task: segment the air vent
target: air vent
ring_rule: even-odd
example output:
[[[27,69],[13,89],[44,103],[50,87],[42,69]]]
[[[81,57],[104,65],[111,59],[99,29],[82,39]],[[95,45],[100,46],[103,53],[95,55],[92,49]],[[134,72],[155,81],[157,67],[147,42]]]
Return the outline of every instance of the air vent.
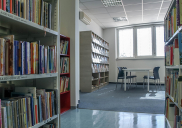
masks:
[[[122,0],[101,0],[101,1],[105,7],[114,6],[122,6]]]
[[[79,17],[81,21],[87,25],[90,25],[91,21],[90,17],[87,16],[84,12],[80,11],[79,13]]]
[[[123,21],[127,21],[127,18],[125,17],[115,17],[112,19],[116,22]]]

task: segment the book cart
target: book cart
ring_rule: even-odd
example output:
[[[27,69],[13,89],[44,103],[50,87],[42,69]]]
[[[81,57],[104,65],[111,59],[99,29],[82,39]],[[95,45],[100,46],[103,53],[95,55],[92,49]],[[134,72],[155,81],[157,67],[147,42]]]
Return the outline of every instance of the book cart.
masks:
[[[60,105],[61,103],[60,112],[61,114],[69,110],[70,108],[70,86],[69,89],[63,92],[60,92],[60,103],[61,101]],[[69,59],[69,63],[70,61],[70,38],[63,35],[60,35],[60,43],[61,41],[61,40],[66,41],[68,41],[68,49],[67,54],[61,54],[60,52],[60,58],[64,57],[68,57]],[[60,77],[69,77],[70,79],[70,72],[68,73],[60,73]],[[69,68],[70,70],[70,66],[69,64]],[[60,84],[61,86],[61,83]]]
[[[80,32],[80,73],[80,88],[81,92],[91,92],[103,87],[109,83],[109,43],[91,31],[82,31],[84,32]]]
[[[164,20],[164,31],[165,51],[165,90],[166,88],[165,97],[165,118],[166,126],[168,126],[171,128],[180,128],[182,123],[182,117],[181,119],[182,113],[182,88],[179,79],[181,75],[182,77],[181,71],[182,69],[181,52],[180,52],[182,48],[181,41],[181,34],[182,30],[181,23],[181,4],[179,4],[179,0],[172,0],[165,17]]]
[[[59,53],[60,45],[59,22],[59,0],[51,0],[53,1],[48,1],[52,6],[51,13],[52,17],[51,24],[51,29],[45,27],[37,24],[33,22],[10,13],[0,9],[0,36],[10,35],[14,35],[14,40],[20,40],[29,42],[33,41],[37,41],[39,40],[41,45],[50,46],[55,45],[56,47],[57,52],[55,58],[56,56],[56,64],[57,68],[55,73],[32,74],[24,75],[8,75],[0,76],[0,82],[14,84],[15,86],[28,87],[35,87],[38,89],[53,89],[58,91],[56,92],[60,92],[60,72],[59,74],[60,68],[60,57]],[[48,123],[52,123],[56,124],[56,128],[60,128],[60,98],[59,93],[57,93],[56,98],[58,104],[57,104],[56,108],[57,114],[43,121],[38,123],[33,126],[30,127],[32,128],[38,128],[42,127],[46,124]]]

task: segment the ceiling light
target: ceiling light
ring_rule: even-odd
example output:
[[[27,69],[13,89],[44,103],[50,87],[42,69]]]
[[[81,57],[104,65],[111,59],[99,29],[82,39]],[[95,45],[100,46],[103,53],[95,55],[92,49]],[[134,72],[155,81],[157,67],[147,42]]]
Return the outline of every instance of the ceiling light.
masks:
[[[123,21],[127,21],[127,18],[125,17],[115,17],[112,19],[116,22]]]
[[[101,0],[101,1],[105,7],[114,6],[122,6],[122,0]]]

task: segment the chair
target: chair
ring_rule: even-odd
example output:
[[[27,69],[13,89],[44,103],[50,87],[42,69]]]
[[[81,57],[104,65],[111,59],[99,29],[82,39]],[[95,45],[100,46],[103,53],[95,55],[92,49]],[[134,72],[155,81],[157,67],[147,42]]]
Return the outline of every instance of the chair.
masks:
[[[118,67],[119,72],[118,73],[117,82],[116,87],[117,89],[118,79],[122,79],[122,83],[125,83],[123,82],[124,78],[124,73],[123,69],[128,69],[125,67]],[[126,72],[126,79],[129,80],[127,79],[132,79],[136,77],[137,76],[127,76],[128,72]],[[131,86],[131,82],[130,80],[130,84]]]
[[[160,84],[160,87],[161,87],[161,84],[160,84],[159,69],[160,67],[154,67],[154,69],[153,69],[153,76],[149,76],[149,79],[151,79],[154,80],[155,83],[155,87],[156,87],[156,82],[158,83],[158,86],[159,86],[159,84]],[[148,76],[145,75],[145,76],[143,77],[143,87],[144,87],[145,79],[148,79]],[[158,81],[159,80],[159,81]],[[147,81],[146,82],[147,82]],[[158,82],[157,82],[158,81]],[[159,83],[158,82],[159,82]]]

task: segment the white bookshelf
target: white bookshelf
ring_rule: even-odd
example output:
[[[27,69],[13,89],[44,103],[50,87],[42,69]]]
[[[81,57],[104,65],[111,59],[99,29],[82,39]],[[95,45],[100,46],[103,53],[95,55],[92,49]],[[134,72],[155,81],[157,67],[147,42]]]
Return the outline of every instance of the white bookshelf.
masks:
[[[170,121],[165,117],[166,122],[168,127],[165,128],[173,128],[174,124],[174,121]]]
[[[24,75],[4,76],[0,76],[0,81],[4,81],[3,82],[7,81],[19,86],[35,87],[39,89],[56,89],[58,93],[56,97],[57,99],[57,104],[56,108],[58,113],[52,117],[48,118],[48,119],[33,126],[30,128],[39,128],[46,124],[47,123],[55,123],[57,128],[60,128],[60,93],[59,95],[60,89],[60,54],[59,56],[60,50],[60,40],[59,19],[59,0],[53,0],[48,2],[51,3],[52,7],[52,17],[51,24],[52,28],[50,29],[27,20],[2,10],[0,10],[0,36],[3,35],[15,35],[15,40],[19,40],[32,41],[40,40],[40,44],[43,45],[50,45],[48,46],[56,45],[57,47],[57,71],[56,73],[36,74]]]
[[[109,83],[109,43],[103,39],[93,32],[91,31],[82,31],[84,32],[80,32],[80,68],[81,66],[80,73],[80,88],[81,92],[91,92],[103,87]],[[95,65],[95,67],[100,66],[100,68],[96,68],[101,70],[95,70],[95,68],[93,68],[93,65]],[[93,59],[93,55],[97,58],[98,59]],[[108,67],[108,69],[106,68],[104,67]],[[96,85],[94,86],[91,85]]]

